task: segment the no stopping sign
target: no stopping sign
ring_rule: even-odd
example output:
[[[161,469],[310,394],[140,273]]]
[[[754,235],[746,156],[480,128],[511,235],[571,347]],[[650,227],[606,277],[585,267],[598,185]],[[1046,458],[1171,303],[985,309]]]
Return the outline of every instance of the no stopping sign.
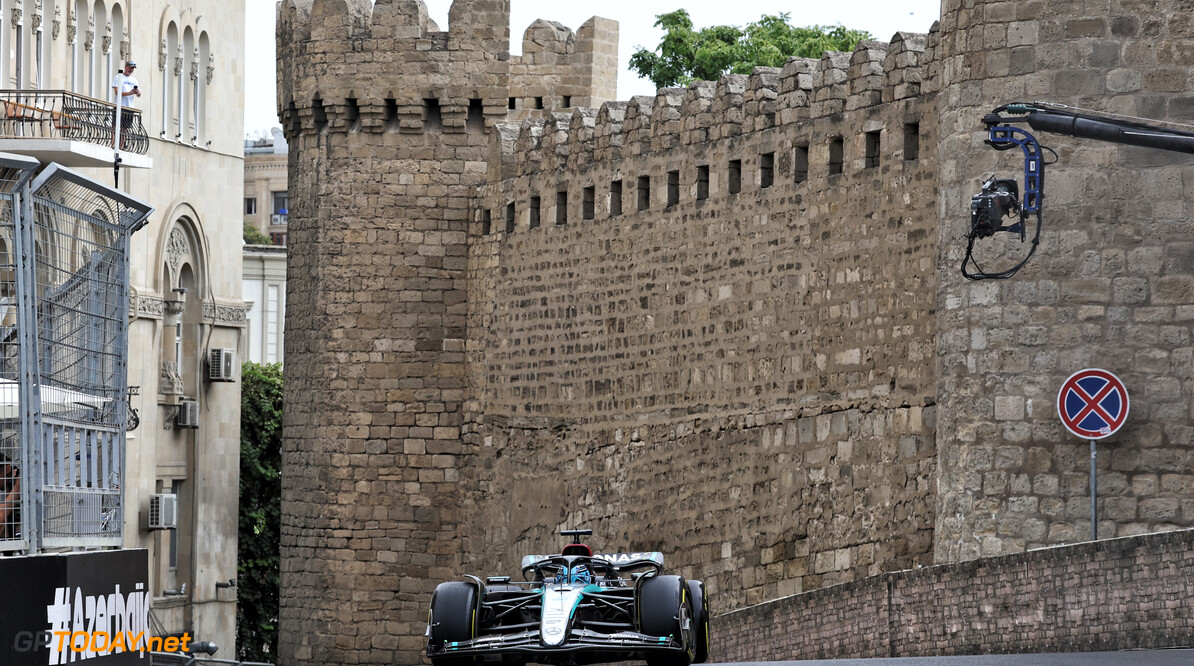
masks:
[[[1058,413],[1064,426],[1072,433],[1084,439],[1097,440],[1111,436],[1122,427],[1129,413],[1129,399],[1127,390],[1119,378],[1104,369],[1088,368],[1075,373],[1064,382],[1058,395],[1057,403]]]

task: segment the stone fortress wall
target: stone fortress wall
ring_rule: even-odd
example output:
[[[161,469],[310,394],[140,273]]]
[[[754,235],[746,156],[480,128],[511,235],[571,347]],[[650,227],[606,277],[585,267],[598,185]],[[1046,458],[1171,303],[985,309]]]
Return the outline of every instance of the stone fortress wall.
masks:
[[[720,612],[885,572],[1082,540],[1088,529],[1084,444],[1062,433],[1051,404],[1058,385],[1071,371],[1096,363],[1121,374],[1135,393],[1129,427],[1104,448],[1100,534],[1121,536],[1194,524],[1194,475],[1190,475],[1190,321],[1194,314],[1194,255],[1188,232],[1193,170],[1182,157],[1047,137],[1061,157],[1046,179],[1046,233],[1038,258],[1012,282],[969,284],[957,274],[971,193],[988,173],[1017,176],[1022,162],[982,146],[981,114],[1008,100],[1043,99],[1162,119],[1190,119],[1191,25],[1178,0],[1149,3],[1096,0],[943,3],[939,28],[753,73],[612,103],[617,24],[595,17],[576,32],[540,20],[527,29],[522,57],[508,55],[508,1],[456,0],[447,33],[430,23],[419,0],[286,0],[279,8],[279,104],[291,149],[291,290],[288,296],[281,663],[412,663],[419,660],[428,595],[436,583],[466,573],[510,573],[522,554],[557,547],[560,527],[593,527],[597,547],[662,550],[681,573],[707,581]]]
[[[515,567],[519,554],[554,545],[560,524],[592,526],[600,542],[667,551],[670,563],[703,580],[727,608],[931,561],[935,469],[932,274],[935,259],[936,189],[933,95],[921,89],[926,35],[898,35],[892,44],[865,42],[857,50],[689,87],[496,127],[487,180],[475,200],[469,267],[471,406],[476,421],[464,441],[478,459],[461,473],[475,498],[466,508],[467,535],[490,548],[465,548],[467,558],[486,570]],[[832,173],[829,145],[840,140],[839,173]]]

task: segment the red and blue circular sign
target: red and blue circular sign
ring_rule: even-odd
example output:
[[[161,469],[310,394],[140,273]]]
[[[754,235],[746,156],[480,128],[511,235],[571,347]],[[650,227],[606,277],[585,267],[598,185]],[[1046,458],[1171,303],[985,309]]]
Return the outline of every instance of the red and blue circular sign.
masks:
[[[1122,427],[1129,413],[1129,398],[1127,390],[1120,379],[1108,371],[1095,368],[1088,368],[1075,373],[1064,382],[1058,395],[1057,406],[1062,423],[1070,432],[1084,439],[1097,440],[1111,436]]]

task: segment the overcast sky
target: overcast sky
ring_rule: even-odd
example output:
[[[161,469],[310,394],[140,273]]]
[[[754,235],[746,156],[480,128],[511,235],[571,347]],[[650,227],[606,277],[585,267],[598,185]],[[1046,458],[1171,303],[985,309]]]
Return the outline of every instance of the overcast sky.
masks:
[[[511,0],[511,52],[516,55],[521,52],[521,37],[526,27],[537,18],[558,21],[575,30],[594,13],[620,23],[618,98],[625,100],[634,95],[654,94],[654,85],[627,69],[630,54],[639,46],[651,49],[658,45],[663,32],[654,28],[655,16],[683,7],[687,9],[697,27],[728,24],[740,26],[758,19],[762,15],[789,11],[794,25],[844,25],[849,28],[865,30],[881,41],[888,41],[897,31],[926,32],[940,16],[940,0],[651,0],[605,0],[593,3],[564,3],[557,0]],[[246,0],[247,14],[245,130],[251,133],[277,124],[275,80],[275,0]],[[449,29],[447,15],[452,0],[425,0],[430,16],[443,29]]]

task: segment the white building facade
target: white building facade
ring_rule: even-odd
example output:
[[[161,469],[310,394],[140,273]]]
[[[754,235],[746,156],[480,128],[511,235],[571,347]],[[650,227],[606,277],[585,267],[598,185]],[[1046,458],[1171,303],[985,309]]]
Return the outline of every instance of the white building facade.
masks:
[[[214,641],[225,655],[235,650],[240,417],[239,365],[231,378],[210,379],[209,358],[229,350],[241,358],[247,312],[241,293],[242,219],[237,184],[243,182],[244,0],[194,0],[180,4],[158,0],[0,0],[0,150],[58,162],[105,183],[113,183],[113,148],[85,117],[89,113],[112,113],[112,79],[125,61],[133,59],[141,96],[135,98],[139,125],[127,130],[117,188],[155,207],[147,227],[133,235],[130,268],[132,289],[129,336],[129,403],[139,422],[128,434],[124,489],[124,546],[149,549],[153,634],[190,634],[193,639]],[[173,494],[177,497],[176,529],[149,529],[150,495]],[[127,142],[144,127],[143,151]]]

